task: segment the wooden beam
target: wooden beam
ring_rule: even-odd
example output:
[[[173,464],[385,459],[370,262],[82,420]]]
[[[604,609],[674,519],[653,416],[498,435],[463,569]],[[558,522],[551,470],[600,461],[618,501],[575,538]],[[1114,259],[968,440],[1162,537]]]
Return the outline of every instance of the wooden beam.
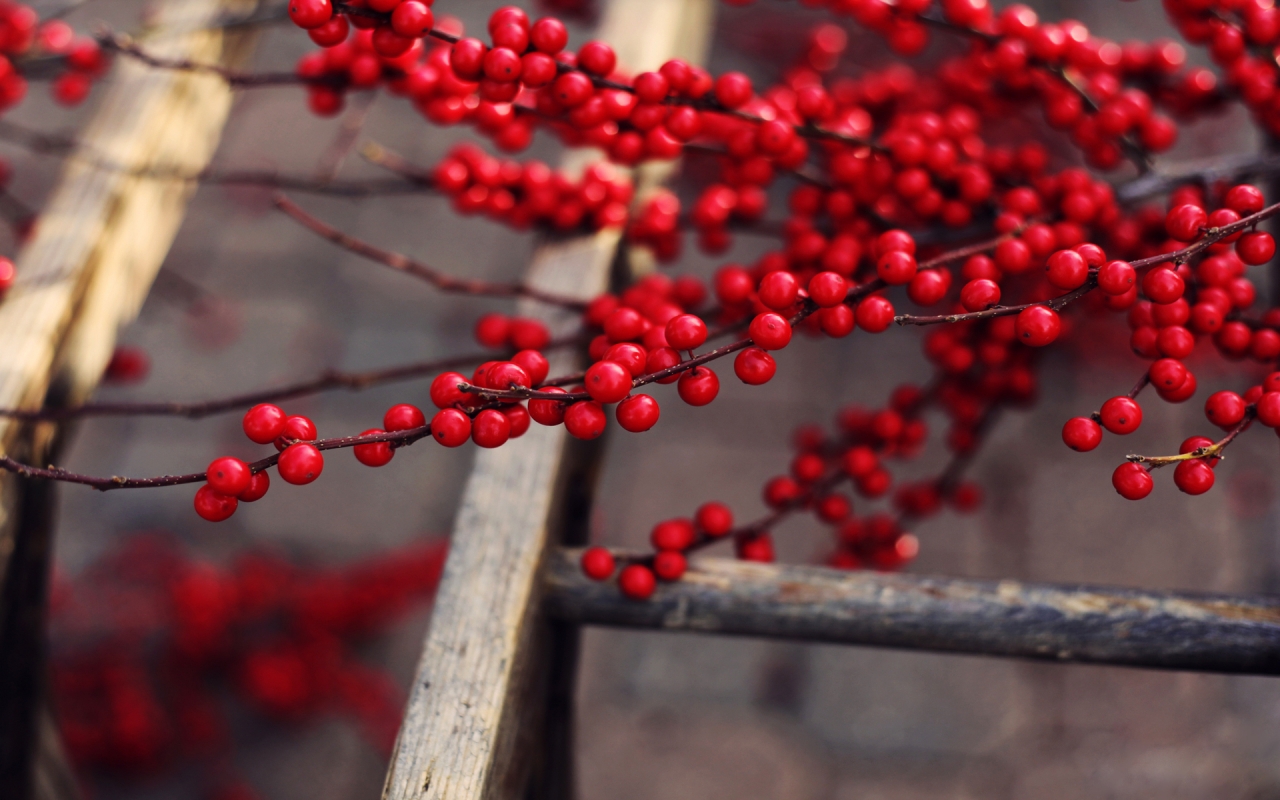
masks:
[[[437,597],[430,627],[382,794],[389,800],[510,798],[524,795],[535,766],[544,774],[535,795],[572,794],[571,777],[558,767],[547,770],[548,737],[568,741],[563,713],[555,735],[545,737],[543,727],[556,700],[565,698],[565,670],[573,667],[553,656],[573,652],[575,632],[553,631],[539,615],[538,574],[548,548],[560,538],[563,521],[556,521],[573,467],[564,454],[570,441],[563,427],[545,428],[535,424],[525,436],[493,451],[479,451],[455,524],[451,549]],[[676,55],[700,59],[709,27],[711,0],[611,0],[598,36],[614,45],[621,63],[633,69],[652,69]],[[548,244],[537,251],[526,280],[530,286],[587,300],[606,290],[620,240],[618,231],[605,231],[593,236]],[[545,320],[555,336],[578,329],[577,317],[523,300],[517,313]],[[558,354],[551,358],[553,375],[581,369],[580,355]],[[572,170],[602,155],[591,151],[569,153],[564,164]]]
[[[25,408],[80,402],[92,393],[112,353],[118,328],[136,315],[181,223],[194,183],[139,177],[137,173],[164,169],[176,174],[197,174],[211,159],[230,108],[231,89],[212,75],[154,69],[121,59],[95,115],[79,139],[90,158],[68,157],[60,181],[40,216],[34,237],[17,258],[17,280],[0,307],[0,406]],[[52,548],[54,489],[6,474],[0,478],[0,558],[5,576],[0,591],[0,796],[66,800],[77,793],[44,707],[43,678],[44,607]],[[174,0],[160,7],[143,39],[156,55],[237,66],[251,47],[253,33],[209,28],[228,12],[245,12],[253,8],[252,0]],[[48,423],[32,426],[7,418],[0,421],[0,450],[21,460],[43,463],[54,457],[64,428]],[[93,163],[107,160],[121,169],[103,171]]]
[[[652,599],[641,603],[625,599],[614,582],[598,583],[584,577],[579,567],[580,549],[558,549],[548,562],[545,602],[549,615],[577,623],[672,631],[725,634],[1136,667],[1270,675],[1280,674],[1280,597],[1247,597],[950,578],[762,564],[725,559],[697,559],[679,582],[661,585]]]

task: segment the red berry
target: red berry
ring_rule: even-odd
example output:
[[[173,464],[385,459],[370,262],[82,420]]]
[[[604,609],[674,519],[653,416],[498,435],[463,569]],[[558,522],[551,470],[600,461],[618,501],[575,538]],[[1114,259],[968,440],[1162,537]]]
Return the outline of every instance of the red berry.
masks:
[[[917,262],[912,254],[900,250],[885,252],[878,260],[876,266],[877,273],[882,280],[891,285],[900,285],[910,282],[917,272]]]
[[[1153,487],[1153,481],[1149,473],[1138,463],[1126,462],[1117,467],[1113,473],[1112,480],[1113,486],[1122,497],[1131,500],[1139,500],[1149,495]]]
[[[1099,269],[1097,276],[1098,285],[1106,293],[1110,295],[1122,295],[1129,291],[1136,283],[1136,273],[1132,266],[1126,261],[1111,261]]]
[[[1156,303],[1165,304],[1171,303],[1182,297],[1185,291],[1185,282],[1174,270],[1164,267],[1159,267],[1148,272],[1142,280],[1142,289],[1146,296]]]
[[[1170,358],[1163,358],[1153,362],[1148,374],[1152,385],[1161,391],[1172,391],[1178,389],[1186,379],[1188,373],[1185,367],[1180,361]]]
[[[544,426],[553,426],[563,423],[567,404],[558,401],[542,399],[534,399],[529,401],[528,408],[529,413],[533,420]],[[558,387],[546,387],[540,391],[557,394],[564,394],[564,390]]]
[[[1258,420],[1265,426],[1275,428],[1280,427],[1280,392],[1271,391],[1263,394],[1256,403],[1256,412]]]
[[[774,271],[765,276],[760,283],[758,292],[760,300],[765,306],[776,311],[785,311],[795,303],[798,297],[799,288],[799,282],[792,273],[784,271]]]
[[[1062,435],[1064,443],[1070,448],[1079,452],[1087,452],[1096,448],[1102,440],[1102,428],[1096,421],[1087,417],[1077,417],[1068,420],[1064,425]]]
[[[1231,188],[1224,196],[1224,205],[1242,215],[1251,215],[1262,210],[1265,204],[1264,194],[1254,186],[1246,184],[1242,184]]]
[[[324,465],[322,453],[313,445],[305,443],[298,443],[289,446],[280,454],[277,466],[281,476],[286,482],[296,485],[303,485],[311,483],[321,474]]]
[[[751,81],[745,74],[738,72],[727,72],[717,78],[714,87],[714,94],[717,101],[726,108],[736,110],[750,101],[753,93]]]
[[[1047,306],[1035,305],[1027,308],[1020,312],[1015,319],[1015,329],[1018,340],[1024,344],[1037,347],[1048,345],[1057,338],[1061,330],[1061,322],[1058,314]]]
[[[1171,209],[1166,218],[1166,230],[1171,237],[1183,242],[1192,242],[1199,238],[1201,228],[1207,224],[1207,215],[1203,208],[1190,204],[1184,204]]]
[[[249,487],[243,492],[238,495],[237,499],[243,502],[254,502],[262,498],[268,491],[270,484],[269,474],[265,471],[260,471],[251,476]]]
[[[609,347],[601,360],[611,361],[622,365],[633,378],[645,374],[646,370],[648,354],[644,347],[631,342],[620,342]]]
[[[561,75],[555,80],[551,88],[553,96],[564,108],[574,108],[583,104],[594,94],[594,88],[589,77],[579,72],[570,72]]]
[[[654,374],[673,367],[680,364],[682,360],[678,352],[670,347],[659,347],[649,352],[645,368],[646,374]],[[675,383],[679,378],[679,372],[659,379],[655,382],[665,385]]]
[[[824,333],[834,338],[842,338],[849,335],[854,329],[856,323],[853,310],[847,305],[841,304],[833,307],[820,309],[817,313],[820,326]]]
[[[656,580],[654,574],[649,568],[639,564],[630,564],[622,569],[618,579],[619,588],[626,597],[635,600],[645,600],[652,596],[656,588]]]
[[[392,12],[391,21],[392,29],[402,37],[417,38],[424,36],[431,30],[434,23],[433,14],[428,4],[419,0],[401,0]]]
[[[198,515],[207,521],[218,522],[225,520],[234,514],[238,505],[237,498],[224,495],[217,492],[207,484],[198,489],[194,499],[194,507]]]
[[[660,415],[660,410],[658,402],[650,396],[645,394],[636,394],[622,401],[615,410],[615,415],[620,426],[625,430],[632,432],[643,432],[652,428],[658,420]]]
[[[564,423],[569,433],[576,438],[587,440],[594,439],[602,434],[606,426],[607,420],[603,409],[599,403],[594,401],[580,401],[572,404],[564,413]]]
[[[1259,265],[1267,263],[1274,257],[1276,249],[1275,240],[1269,232],[1255,232],[1243,234],[1236,243],[1236,251],[1242,261],[1249,265]]]
[[[667,323],[665,333],[669,345],[678,350],[691,350],[700,346],[706,341],[708,333],[706,325],[701,318],[691,314],[683,314],[672,318]]]
[[[599,361],[589,367],[585,375],[585,389],[597,403],[618,403],[630,393],[632,386],[632,378],[628,369],[615,361]]]
[[[708,536],[715,537],[726,535],[733,529],[733,516],[731,510],[723,503],[712,501],[701,505],[696,512],[694,520],[698,529]]]
[[[356,459],[364,465],[372,467],[380,467],[390,462],[394,455],[394,451],[389,442],[375,442],[366,444],[356,445],[353,449]],[[381,434],[387,432],[377,428],[364,431],[359,435],[364,436]]]
[[[449,408],[466,401],[474,396],[457,388],[459,384],[470,383],[462,374],[455,372],[446,372],[436,377],[433,381],[430,388],[430,396],[433,403],[439,408]]]
[[[294,441],[314,441],[317,437],[317,431],[313,422],[305,416],[296,415],[286,417],[283,433],[273,442],[276,449],[282,452]]]
[[[584,574],[589,578],[596,581],[605,581],[613,575],[617,564],[613,556],[606,548],[595,546],[584,550],[580,560],[580,564]]]
[[[272,442],[284,433],[287,416],[279,407],[271,404],[260,404],[248,410],[243,420],[243,429],[248,438],[258,444],[266,444]]]
[[[1212,488],[1215,478],[1214,472],[1204,460],[1198,459],[1191,459],[1179,463],[1174,471],[1174,481],[1176,486],[1185,493],[1192,495],[1200,495]]]
[[[809,280],[809,296],[821,308],[830,308],[840,305],[845,302],[845,297],[849,292],[849,284],[842,274],[826,270],[826,273],[819,273]]]
[[[545,54],[554,55],[564,49],[568,41],[568,30],[560,20],[550,17],[538,20],[530,29],[530,40],[534,47]]]
[[[776,373],[776,362],[770,354],[759,347],[749,347],[739,352],[735,359],[734,366],[735,375],[744,383],[751,385],[762,385],[772,379]]]
[[[207,468],[206,477],[209,486],[218,493],[231,497],[237,497],[250,488],[251,473],[247,464],[238,458],[230,457],[221,457],[212,461]]]
[[[496,448],[507,442],[511,436],[511,425],[509,419],[502,413],[494,409],[485,409],[477,414],[472,422],[471,433],[472,440],[479,446],[485,448]]]
[[[792,329],[786,318],[774,312],[764,312],[757,315],[752,321],[748,330],[749,335],[756,345],[765,350],[779,350],[784,348],[789,344],[792,334]]]
[[[1074,290],[1084,284],[1088,277],[1088,265],[1083,256],[1074,250],[1059,250],[1049,257],[1046,263],[1046,275],[1049,283],[1058,288],[1066,290]]]
[[[491,80],[503,83],[512,82],[518,80],[521,74],[522,66],[521,56],[511,49],[504,47],[495,47],[487,52],[483,60],[483,68],[485,77]]]
[[[1126,435],[1138,429],[1142,421],[1142,411],[1140,406],[1134,399],[1122,395],[1107,400],[1100,409],[1101,425],[1111,432],[1120,435]]]
[[[498,410],[506,416],[510,425],[510,439],[518,438],[527,432],[531,423],[531,416],[525,407],[520,404],[504,406]]]
[[[935,305],[945,297],[950,288],[951,282],[951,273],[946,267],[920,271],[915,274],[908,284],[907,295],[915,303],[925,307]]]
[[[477,322],[474,331],[475,338],[482,346],[496,349],[504,347],[507,343],[510,332],[510,320],[503,315],[496,313],[484,314]]]
[[[454,73],[463,80],[470,81],[478,81],[484,76],[483,64],[487,49],[486,45],[477,38],[463,38],[454,43],[451,49],[449,63]]]
[[[999,303],[1001,296],[1001,291],[999,286],[995,281],[984,278],[969,280],[961,290],[960,301],[967,311],[972,312],[982,311]]]
[[[681,518],[662,521],[656,524],[651,532],[650,540],[654,548],[661,550],[681,551],[686,549],[693,544],[696,538],[696,532],[691,521]]]
[[[781,155],[791,148],[797,136],[792,125],[782,120],[775,119],[760,124],[756,131],[755,140],[755,147],[761,154],[776,156]]]
[[[420,409],[410,404],[398,404],[391,407],[384,415],[383,426],[386,431],[400,431],[423,427],[426,423],[425,415]]]
[[[290,19],[299,27],[305,29],[313,29],[319,27],[329,21],[333,16],[333,8],[330,0],[290,0],[287,11]]]
[[[657,577],[665,581],[674,581],[682,577],[687,568],[687,559],[682,553],[667,551],[661,551],[654,556],[653,563],[653,570]]]
[[[584,44],[579,48],[577,56],[579,67],[589,73],[603,77],[612,73],[616,65],[616,55],[611,47],[603,42],[591,41]]]
[[[887,329],[894,319],[894,309],[890,301],[878,295],[873,295],[862,300],[856,309],[855,316],[858,326],[871,333],[879,333]]]
[[[459,409],[453,408],[439,410],[433,417],[431,423],[432,436],[441,444],[447,447],[458,447],[465,443],[471,436],[472,424],[471,418]]]
[[[693,406],[704,406],[713,401],[719,392],[719,381],[714,371],[703,365],[684,372],[678,381],[677,390],[682,400]]]
[[[762,563],[770,563],[775,560],[775,556],[771,538],[766,534],[735,542],[736,546],[736,555],[741,560]]]
[[[1246,412],[1246,403],[1240,395],[1231,391],[1220,391],[1213,394],[1206,400],[1205,409],[1206,416],[1210,422],[1225,430],[1230,429],[1243,420]]]
[[[1183,380],[1183,385],[1168,392],[1161,392],[1157,389],[1161,399],[1167,403],[1179,403],[1187,401],[1196,394],[1196,375],[1193,375],[1188,369],[1187,374],[1187,379]]]
[[[512,390],[522,388],[530,388],[532,384],[530,377],[521,367],[512,362],[505,361],[492,363],[484,372],[484,385],[491,389],[504,390]]]
[[[511,345],[517,350],[540,350],[546,347],[550,340],[550,333],[545,324],[538,320],[517,317],[510,320],[509,340]]]
[[[549,362],[538,350],[526,349],[518,352],[511,357],[511,362],[521,368],[527,376],[531,387],[537,386],[547,379],[549,368]]]
[[[636,311],[630,308],[618,308],[607,316],[603,324],[604,331],[609,340],[613,342],[631,341],[640,338],[649,328],[649,322]]]

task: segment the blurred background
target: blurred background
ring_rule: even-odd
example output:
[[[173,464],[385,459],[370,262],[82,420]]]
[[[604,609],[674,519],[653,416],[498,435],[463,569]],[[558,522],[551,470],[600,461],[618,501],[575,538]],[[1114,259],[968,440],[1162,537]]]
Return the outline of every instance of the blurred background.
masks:
[[[376,472],[337,452],[314,488],[279,485],[265,498],[216,526],[193,515],[189,488],[100,494],[77,486],[61,487],[53,614],[54,700],[88,797],[351,800],[378,795],[394,725],[430,616],[430,592],[473,453],[423,443]],[[1280,686],[1274,680],[1060,665],[656,633],[588,630],[578,691],[578,777],[583,799],[744,798],[903,800],[918,798],[1280,798]],[[1061,445],[1060,424],[1130,387],[1145,365],[1128,351],[1122,319],[1056,346],[1042,363],[1039,404],[1003,415],[971,470],[987,497],[973,515],[944,513],[917,526],[921,555],[907,569],[920,573],[1242,593],[1278,591],[1276,439],[1266,430],[1251,430],[1233,445],[1211,492],[1197,499],[1178,493],[1164,474],[1145,503],[1124,502],[1110,487],[1110,472],[1126,452],[1166,453],[1190,434],[1211,433],[1200,409],[1209,392],[1245,388],[1205,351],[1190,359],[1201,389],[1186,405],[1149,402],[1141,431],[1081,456]],[[198,400],[305,379],[330,368],[364,369],[475,351],[470,328],[479,314],[508,304],[450,296],[326,244],[274,210],[266,189],[202,186],[140,317],[120,338],[150,362],[145,380],[101,389],[101,400]],[[830,420],[845,403],[883,404],[893,386],[930,377],[916,330],[893,328],[882,335],[802,341],[781,354],[777,379],[754,389],[728,379],[710,410],[664,401],[660,425],[645,435],[608,435],[605,469],[590,527],[595,542],[642,547],[653,524],[718,498],[745,520],[762,513],[761,483],[787,469],[794,426]],[[422,165],[432,165],[469,131],[431,127],[402,98],[351,96],[344,117],[321,120],[307,113],[303,91],[286,86],[239,93],[215,166],[312,175],[347,121],[364,114],[359,142],[378,141]],[[522,274],[537,240],[481,219],[460,217],[441,196],[422,194],[355,201],[298,195],[293,199],[349,233],[457,274],[512,281]],[[219,454],[254,458],[235,413],[197,421],[158,418],[89,420],[80,424],[61,465],[90,474],[150,475],[194,470]],[[786,1],[718,7],[709,70],[742,70],[766,86],[800,55],[806,30],[833,18]],[[231,585],[259,587],[267,606],[285,585],[312,599],[301,621],[283,627],[255,619],[232,631],[247,643],[241,655],[204,658],[199,675],[183,674],[184,655],[227,628],[191,609],[215,607]],[[284,404],[316,421],[322,437],[374,428],[393,402],[429,405],[426,380],[354,393],[338,391]],[[1120,40],[1174,35],[1154,1],[1032,3],[1048,18],[1078,18],[1096,34]],[[1179,146],[1160,161],[1257,150],[1261,144],[1245,113],[1235,110],[1184,129]],[[59,162],[0,144],[17,169],[9,191],[36,209],[57,179]],[[146,8],[128,0],[93,0],[67,17],[78,30],[135,30]],[[288,70],[312,45],[288,24],[265,27],[251,69]],[[795,519],[774,533],[781,561],[816,562],[828,554],[828,533],[808,519]],[[690,238],[672,274],[709,275],[725,261],[753,262],[771,242],[740,234],[727,256],[703,257]],[[74,133],[94,107],[67,112],[40,95],[7,119],[39,130]],[[841,73],[853,75],[893,60],[879,39],[852,28]],[[282,701],[272,687],[297,675],[299,653],[333,666],[324,676],[304,675],[310,694]],[[892,467],[898,479],[934,474],[944,459],[940,417],[924,457]],[[479,31],[498,2],[438,0],[435,9]],[[110,679],[88,680],[80,667],[91,658],[119,661]],[[342,164],[342,178],[385,176],[354,153]],[[703,183],[696,159],[672,186],[686,199]],[[560,146],[541,133],[527,156],[557,161]],[[369,612],[358,621],[327,614],[336,599]],[[960,45],[936,35],[922,65]],[[570,34],[573,45],[590,37],[589,10]],[[1065,140],[1051,167],[1075,163]],[[772,194],[775,213],[785,207],[784,180]]]

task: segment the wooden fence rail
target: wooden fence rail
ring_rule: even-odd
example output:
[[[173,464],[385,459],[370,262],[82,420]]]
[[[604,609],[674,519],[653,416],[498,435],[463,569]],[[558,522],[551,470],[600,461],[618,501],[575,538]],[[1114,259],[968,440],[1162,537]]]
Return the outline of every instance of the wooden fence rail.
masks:
[[[578,623],[703,633],[715,633],[1125,666],[1271,675],[1280,674],[1280,598],[1258,598],[950,578],[751,563],[724,559],[698,559],[680,581],[661,586],[651,600],[636,603],[623,597],[615,584],[589,581],[578,566],[581,550],[560,548],[547,562],[545,604],[551,617]]]

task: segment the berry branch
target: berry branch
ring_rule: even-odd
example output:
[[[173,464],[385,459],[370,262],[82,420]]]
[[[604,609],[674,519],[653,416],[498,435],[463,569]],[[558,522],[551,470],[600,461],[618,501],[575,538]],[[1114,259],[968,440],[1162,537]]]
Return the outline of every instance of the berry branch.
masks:
[[[92,402],[74,406],[27,409],[0,408],[0,416],[28,421],[58,421],[84,417],[107,416],[175,416],[197,419],[247,408],[264,403],[276,403],[337,389],[361,391],[383,384],[419,379],[447,370],[483,363],[491,357],[491,352],[436,359],[359,372],[328,370],[315,378],[276,388],[259,390],[206,401],[186,402],[167,401],[147,402]],[[549,341],[544,350],[581,345],[580,336]]]
[[[1211,460],[1215,463],[1223,457],[1222,453],[1237,437],[1251,426],[1256,417],[1256,405],[1249,405],[1246,411],[1244,418],[1238,423],[1220,440],[1207,444],[1200,444],[1187,452],[1171,456],[1148,456],[1133,454],[1125,456],[1128,462],[1148,465],[1148,469],[1154,469],[1191,460]]]
[[[347,250],[376,262],[426,281],[442,291],[480,296],[503,297],[523,297],[569,309],[582,309],[586,305],[578,300],[546,292],[520,284],[508,284],[454,277],[400,254],[385,250],[346,234],[306,212],[282,193],[274,195],[274,202],[279,209],[311,231]]]
[[[944,323],[954,323],[1021,314],[1030,309],[1040,307],[1058,311],[1089,293],[1098,287],[1097,269],[1092,269],[1082,285],[1072,291],[1049,300],[1010,306],[995,305],[981,311],[934,316],[898,315],[893,320],[900,325],[930,325]],[[1218,227],[1200,229],[1201,237],[1190,245],[1175,251],[1129,262],[1128,266],[1136,273],[1164,264],[1180,265],[1186,263],[1189,259],[1220,241],[1230,237],[1280,213],[1280,202],[1230,224]]]
[[[43,468],[23,464],[6,455],[0,455],[0,468],[27,478],[37,478],[84,485],[102,491],[130,488],[155,488],[203,482],[209,479],[209,472],[139,478],[129,478],[120,476],[98,477],[80,474],[52,466]],[[432,435],[431,425],[406,430],[315,440],[300,440],[288,439],[285,450],[298,445],[308,446],[317,451],[348,448],[383,443],[396,447],[408,446]],[[251,474],[256,474],[278,464],[283,455],[283,451],[246,465]]]

